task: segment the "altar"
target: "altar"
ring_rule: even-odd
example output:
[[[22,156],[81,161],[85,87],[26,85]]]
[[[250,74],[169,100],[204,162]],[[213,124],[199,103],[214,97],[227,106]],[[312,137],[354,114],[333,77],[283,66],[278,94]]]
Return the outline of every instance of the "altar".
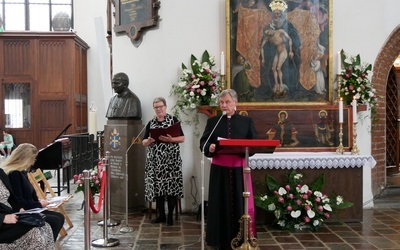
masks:
[[[249,159],[249,164],[252,171],[252,178],[254,195],[262,194],[266,191],[265,180],[266,176],[269,175],[276,179],[279,184],[283,185],[285,182],[286,175],[290,169],[296,169],[297,172],[304,175],[303,179],[305,184],[310,184],[324,172],[325,180],[322,192],[328,195],[335,194],[343,196],[345,200],[354,203],[352,207],[341,210],[336,210],[338,217],[333,217],[329,220],[339,220],[345,222],[361,222],[363,219],[363,169],[366,168],[369,170],[375,166],[376,162],[372,156],[368,155],[352,155],[348,153],[342,155],[331,152],[278,152],[271,154],[256,154]],[[256,224],[269,224],[272,220],[271,214],[264,210],[256,207]]]

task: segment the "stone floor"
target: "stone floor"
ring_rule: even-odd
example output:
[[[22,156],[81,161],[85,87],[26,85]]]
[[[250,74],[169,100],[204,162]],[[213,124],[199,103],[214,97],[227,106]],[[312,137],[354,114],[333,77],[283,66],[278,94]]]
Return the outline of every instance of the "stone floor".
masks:
[[[257,226],[259,248],[271,250],[278,249],[312,249],[316,250],[323,249],[400,249],[400,205],[400,176],[390,185],[392,198],[386,199],[385,192],[373,202],[379,203],[379,207],[372,209],[364,209],[362,223],[330,224],[323,227],[317,232],[304,231],[293,233],[277,230],[267,225]],[[201,249],[201,223],[197,221],[195,215],[183,214],[173,226],[167,226],[160,224],[151,224],[146,214],[140,212],[129,214],[128,223],[124,221],[124,214],[111,214],[111,220],[121,220],[121,224],[117,226],[108,228],[106,237],[102,226],[97,225],[98,221],[103,219],[101,212],[98,214],[91,213],[90,240],[102,240],[107,239],[111,241],[115,240],[119,241],[119,245],[112,247],[100,247],[104,249],[133,249],[137,250],[144,249],[148,250],[157,249]],[[75,226],[68,229],[68,235],[57,240],[57,249],[85,249],[84,211],[80,209],[83,198],[82,191],[73,197],[65,207]],[[133,232],[123,233],[119,230],[127,225],[133,228]],[[90,250],[100,248],[91,246]],[[70,190],[75,190],[74,184]]]

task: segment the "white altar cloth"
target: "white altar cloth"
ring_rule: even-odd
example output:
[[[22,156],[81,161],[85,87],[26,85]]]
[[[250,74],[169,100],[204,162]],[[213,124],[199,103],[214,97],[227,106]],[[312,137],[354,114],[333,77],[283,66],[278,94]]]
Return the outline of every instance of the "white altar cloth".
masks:
[[[272,154],[255,154],[249,158],[249,164],[251,169],[305,169],[309,168],[313,169],[336,168],[360,168],[365,167],[374,168],[376,162],[371,155],[352,155],[349,153],[341,154],[337,154],[334,152],[276,152]]]

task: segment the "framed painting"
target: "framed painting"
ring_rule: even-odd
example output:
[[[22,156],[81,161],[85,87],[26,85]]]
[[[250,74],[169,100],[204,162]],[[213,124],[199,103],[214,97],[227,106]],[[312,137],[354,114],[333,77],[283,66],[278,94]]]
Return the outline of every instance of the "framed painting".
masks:
[[[284,105],[266,106],[249,105],[236,107],[239,114],[252,117],[260,137],[264,139],[279,140],[281,144],[276,148],[275,152],[288,151],[297,151],[334,152],[341,142],[346,152],[351,151],[353,140],[352,106],[348,106],[344,107],[343,115],[342,134],[342,143],[339,136],[340,130],[340,124],[338,123],[339,111],[336,105],[311,105],[306,109],[301,106],[290,106]]]
[[[332,27],[331,0],[301,0],[295,1],[273,0],[226,0],[227,31],[227,87],[237,90],[240,104],[243,105],[294,104],[331,104],[333,87],[332,62],[332,43],[331,39]]]

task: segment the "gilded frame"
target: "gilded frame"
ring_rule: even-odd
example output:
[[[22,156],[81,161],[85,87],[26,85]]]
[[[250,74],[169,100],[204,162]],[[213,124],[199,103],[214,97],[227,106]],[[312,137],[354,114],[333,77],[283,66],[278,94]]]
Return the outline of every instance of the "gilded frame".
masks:
[[[283,0],[226,0],[227,65],[226,86],[235,89],[238,94],[240,105],[322,105],[333,104],[333,88],[334,76],[332,72],[332,0],[322,0],[294,1],[287,2],[287,8],[281,12],[283,17],[281,22],[273,20],[274,13],[269,6],[271,2],[283,2]],[[289,41],[292,41],[292,57],[290,52]],[[283,62],[279,70],[278,66],[280,59]],[[279,7],[274,12],[279,12]],[[281,49],[286,48],[286,53]],[[274,61],[277,53],[276,60],[275,66]]]

